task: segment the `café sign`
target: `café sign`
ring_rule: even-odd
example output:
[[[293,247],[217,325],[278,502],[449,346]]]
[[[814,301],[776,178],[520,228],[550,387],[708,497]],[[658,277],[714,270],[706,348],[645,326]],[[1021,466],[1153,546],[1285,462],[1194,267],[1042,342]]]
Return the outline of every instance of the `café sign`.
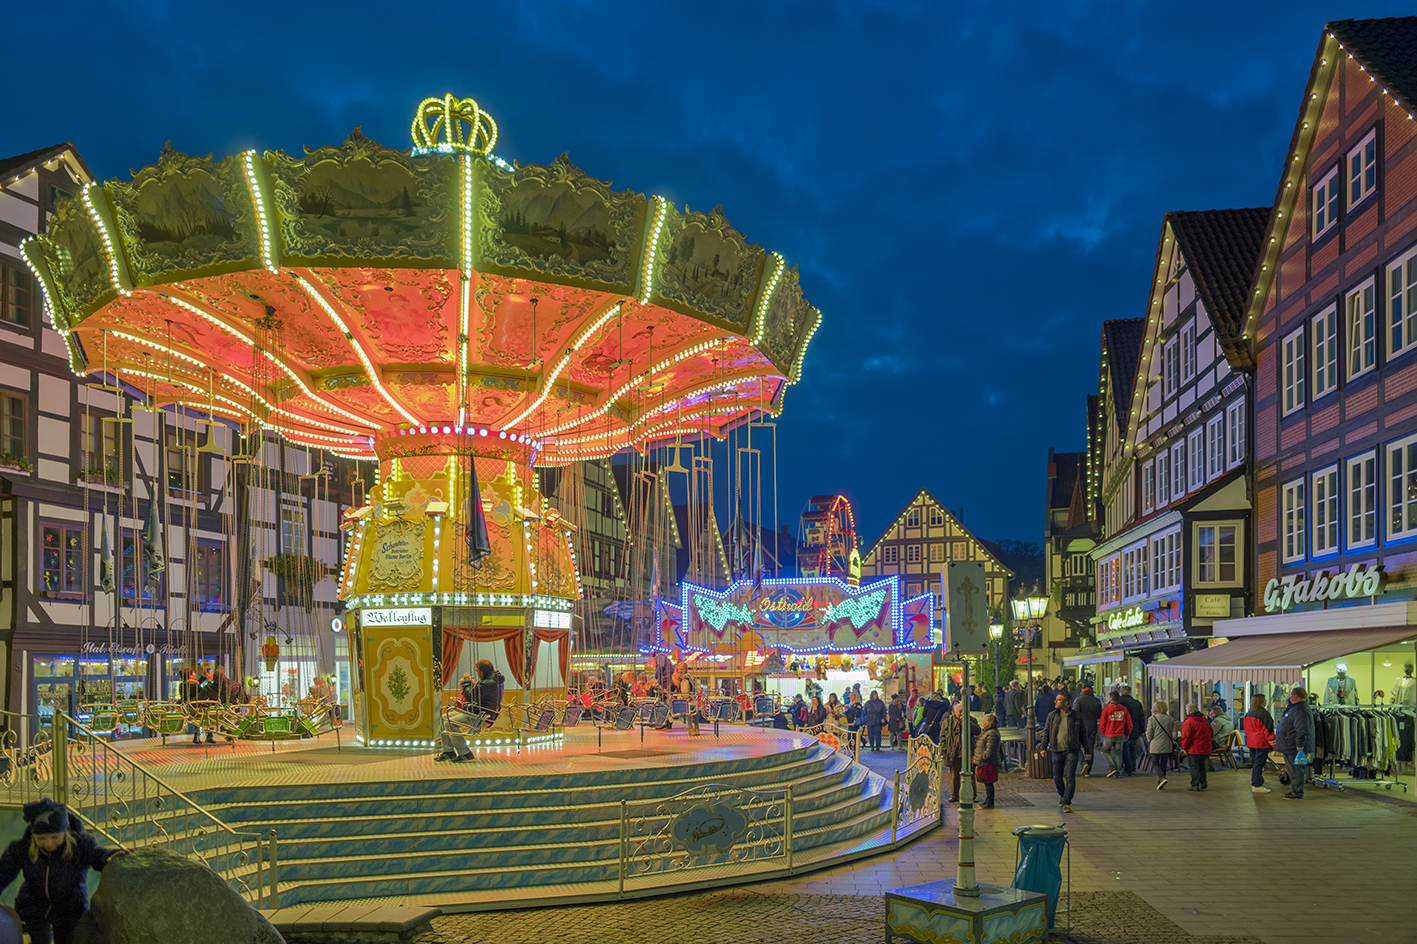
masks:
[[[1138,606],[1112,614],[1108,617],[1107,626],[1109,631],[1121,630],[1143,625],[1147,621],[1145,612]]]
[[[1365,563],[1356,563],[1347,572],[1331,575],[1326,571],[1312,578],[1295,575],[1271,579],[1264,588],[1264,603],[1268,612],[1282,612],[1296,604],[1375,596],[1381,592],[1385,574],[1375,566]]]

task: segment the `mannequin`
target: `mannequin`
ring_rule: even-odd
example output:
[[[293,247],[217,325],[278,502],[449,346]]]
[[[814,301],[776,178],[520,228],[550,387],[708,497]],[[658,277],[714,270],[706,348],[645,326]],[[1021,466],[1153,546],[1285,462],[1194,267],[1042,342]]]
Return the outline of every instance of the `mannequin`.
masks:
[[[1412,705],[1417,704],[1417,679],[1413,676],[1414,666],[1411,662],[1404,666],[1405,674],[1393,683],[1392,690],[1391,705]]]
[[[1327,681],[1324,703],[1329,704],[1351,705],[1358,703],[1356,681],[1347,676],[1346,664],[1340,663],[1336,667],[1336,676],[1331,678]]]

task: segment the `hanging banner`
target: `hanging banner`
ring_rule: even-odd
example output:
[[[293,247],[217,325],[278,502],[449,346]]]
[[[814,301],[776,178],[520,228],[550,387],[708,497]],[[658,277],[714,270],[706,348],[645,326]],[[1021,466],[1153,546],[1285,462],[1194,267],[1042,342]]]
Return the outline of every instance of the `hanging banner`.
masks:
[[[982,561],[952,561],[942,572],[942,578],[948,587],[945,648],[948,653],[977,654],[988,652],[992,641],[989,633],[988,588],[985,566]]]

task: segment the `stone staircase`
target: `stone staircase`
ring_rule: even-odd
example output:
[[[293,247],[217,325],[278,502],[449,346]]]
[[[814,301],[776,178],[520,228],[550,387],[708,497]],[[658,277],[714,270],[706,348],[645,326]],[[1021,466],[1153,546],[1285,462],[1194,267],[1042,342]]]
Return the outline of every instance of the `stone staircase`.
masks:
[[[745,790],[780,790],[793,785],[793,871],[805,871],[884,849],[891,844],[892,785],[843,753],[812,742],[781,753],[684,765],[389,782],[217,788],[193,791],[193,799],[234,829],[265,834],[274,828],[279,840],[279,906],[389,898],[440,906],[446,911],[491,909],[640,894],[758,878],[787,871],[785,856],[737,879],[720,869],[688,870],[627,890],[620,883],[621,803],[671,798],[702,784],[725,784]]]

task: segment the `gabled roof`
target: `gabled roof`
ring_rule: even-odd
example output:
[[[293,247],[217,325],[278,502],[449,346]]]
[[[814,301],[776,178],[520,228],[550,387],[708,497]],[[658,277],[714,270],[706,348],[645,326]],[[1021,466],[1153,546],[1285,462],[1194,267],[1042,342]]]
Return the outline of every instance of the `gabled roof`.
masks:
[[[1124,430],[1129,411],[1138,360],[1144,339],[1146,322],[1142,317],[1103,321],[1102,343],[1105,368],[1103,372],[1104,382],[1107,374],[1111,376],[1110,391],[1115,415],[1119,417]]]
[[[1059,453],[1052,453],[1053,471],[1051,493],[1049,497],[1049,510],[1064,508],[1069,508],[1086,458],[1086,452]]]
[[[1252,273],[1245,317],[1239,338],[1221,342],[1231,366],[1237,369],[1254,367],[1253,339],[1276,276],[1296,201],[1302,192],[1305,173],[1331,83],[1341,64],[1351,57],[1410,118],[1417,116],[1417,16],[1366,20],[1345,20],[1328,23],[1319,43],[1278,184],[1275,201],[1266,228],[1263,252]]]
[[[75,163],[91,181],[95,179],[71,142],[65,142],[6,158],[0,159],[0,186],[9,177],[26,172],[37,165],[44,163],[68,153]]]
[[[1261,254],[1270,212],[1268,207],[1170,212],[1165,216],[1191,274],[1193,281],[1218,336],[1232,338],[1239,334],[1243,324],[1254,267]]]
[[[1015,576],[1014,572],[1001,561],[999,556],[1000,548],[979,538],[961,523],[957,517],[927,489],[922,487],[902,509],[895,520],[883,532],[862,556],[863,561],[869,559],[895,527],[900,525],[907,511],[923,497],[930,503],[943,512],[946,521],[957,529],[978,549],[983,551],[999,570],[1003,571],[1010,578]]]

